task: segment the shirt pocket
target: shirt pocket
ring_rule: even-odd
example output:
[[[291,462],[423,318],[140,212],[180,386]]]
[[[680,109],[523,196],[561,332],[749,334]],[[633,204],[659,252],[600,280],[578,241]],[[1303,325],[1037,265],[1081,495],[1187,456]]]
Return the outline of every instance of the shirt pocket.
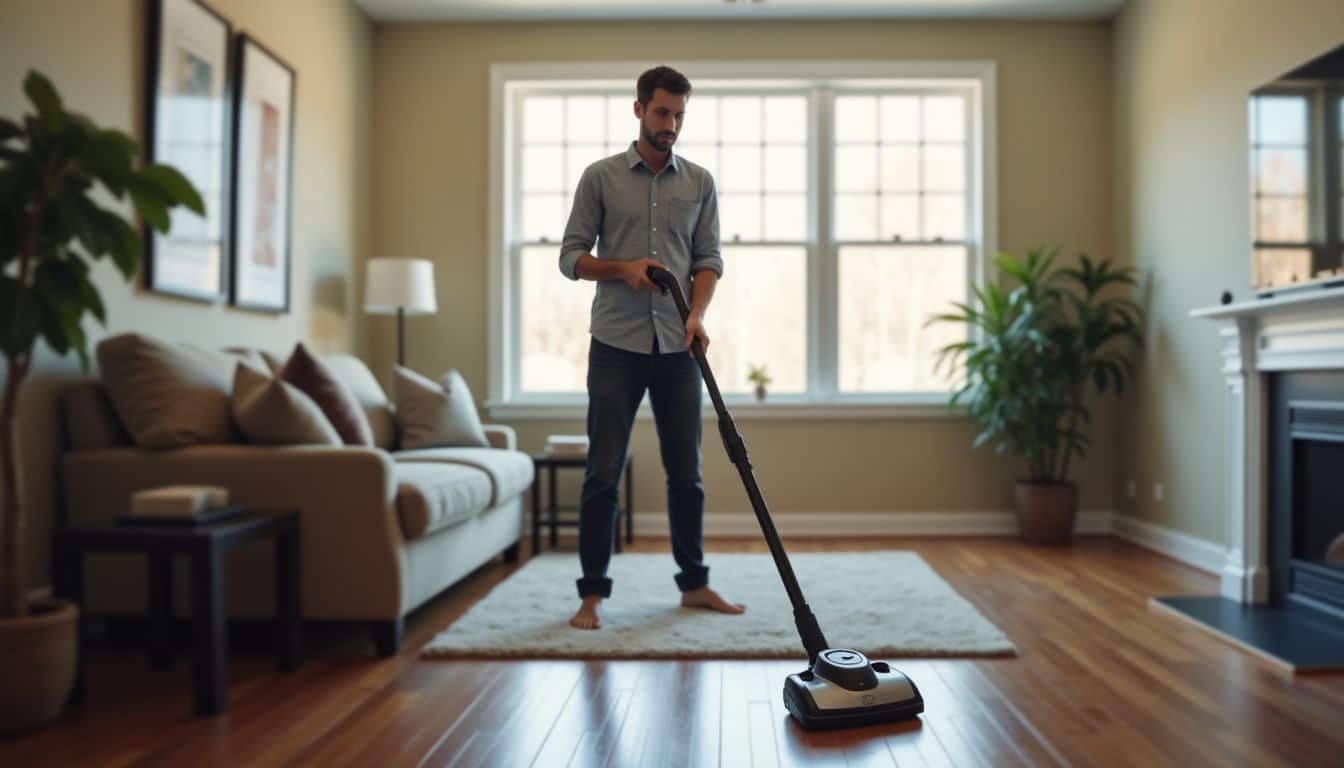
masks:
[[[672,197],[669,202],[669,228],[673,231],[688,238],[692,236],[697,224],[701,205],[699,199]]]

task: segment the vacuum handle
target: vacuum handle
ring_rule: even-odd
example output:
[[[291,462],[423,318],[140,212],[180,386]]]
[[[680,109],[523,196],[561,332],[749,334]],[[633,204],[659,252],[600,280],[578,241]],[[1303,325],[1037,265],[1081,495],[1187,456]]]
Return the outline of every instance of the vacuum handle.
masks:
[[[725,449],[730,459],[737,467],[765,538],[794,609],[795,624],[811,664],[821,651],[829,647],[817,621],[803,595],[752,471],[745,444],[738,433],[725,405],[699,339],[694,338],[690,349],[698,363],[719,420],[719,429]],[[649,266],[646,275],[666,293],[671,293],[684,323],[688,322],[690,310],[678,279],[669,271],[659,267]]]

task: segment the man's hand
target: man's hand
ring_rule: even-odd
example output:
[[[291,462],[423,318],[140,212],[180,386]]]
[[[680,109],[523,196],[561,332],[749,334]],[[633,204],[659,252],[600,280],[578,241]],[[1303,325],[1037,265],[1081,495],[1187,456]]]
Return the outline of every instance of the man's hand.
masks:
[[[704,327],[701,318],[695,315],[688,316],[686,324],[686,336],[684,342],[684,346],[688,349],[691,347],[693,339],[699,338],[702,350],[707,350],[710,340]]]
[[[667,268],[664,264],[654,259],[645,258],[631,261],[622,262],[624,268],[621,278],[634,290],[641,290],[646,289],[650,290],[661,291],[661,287],[651,281],[646,274],[649,267]]]

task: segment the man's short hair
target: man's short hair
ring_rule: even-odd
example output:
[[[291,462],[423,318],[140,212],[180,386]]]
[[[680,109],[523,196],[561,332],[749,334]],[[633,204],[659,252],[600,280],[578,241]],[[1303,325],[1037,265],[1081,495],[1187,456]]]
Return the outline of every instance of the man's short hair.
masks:
[[[691,91],[691,85],[686,77],[672,68],[664,66],[658,66],[644,72],[637,81],[637,97],[640,103],[646,107],[651,100],[655,89],[661,88],[673,95],[689,95]]]

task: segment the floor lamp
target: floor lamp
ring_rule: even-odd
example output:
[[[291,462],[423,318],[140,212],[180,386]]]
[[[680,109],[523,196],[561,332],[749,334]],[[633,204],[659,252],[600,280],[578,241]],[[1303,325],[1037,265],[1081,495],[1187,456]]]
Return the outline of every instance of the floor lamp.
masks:
[[[423,259],[376,258],[367,262],[365,286],[365,312],[370,314],[397,315],[398,364],[404,366],[404,318],[406,314],[417,315],[434,314],[437,310],[433,265],[431,261]]]

